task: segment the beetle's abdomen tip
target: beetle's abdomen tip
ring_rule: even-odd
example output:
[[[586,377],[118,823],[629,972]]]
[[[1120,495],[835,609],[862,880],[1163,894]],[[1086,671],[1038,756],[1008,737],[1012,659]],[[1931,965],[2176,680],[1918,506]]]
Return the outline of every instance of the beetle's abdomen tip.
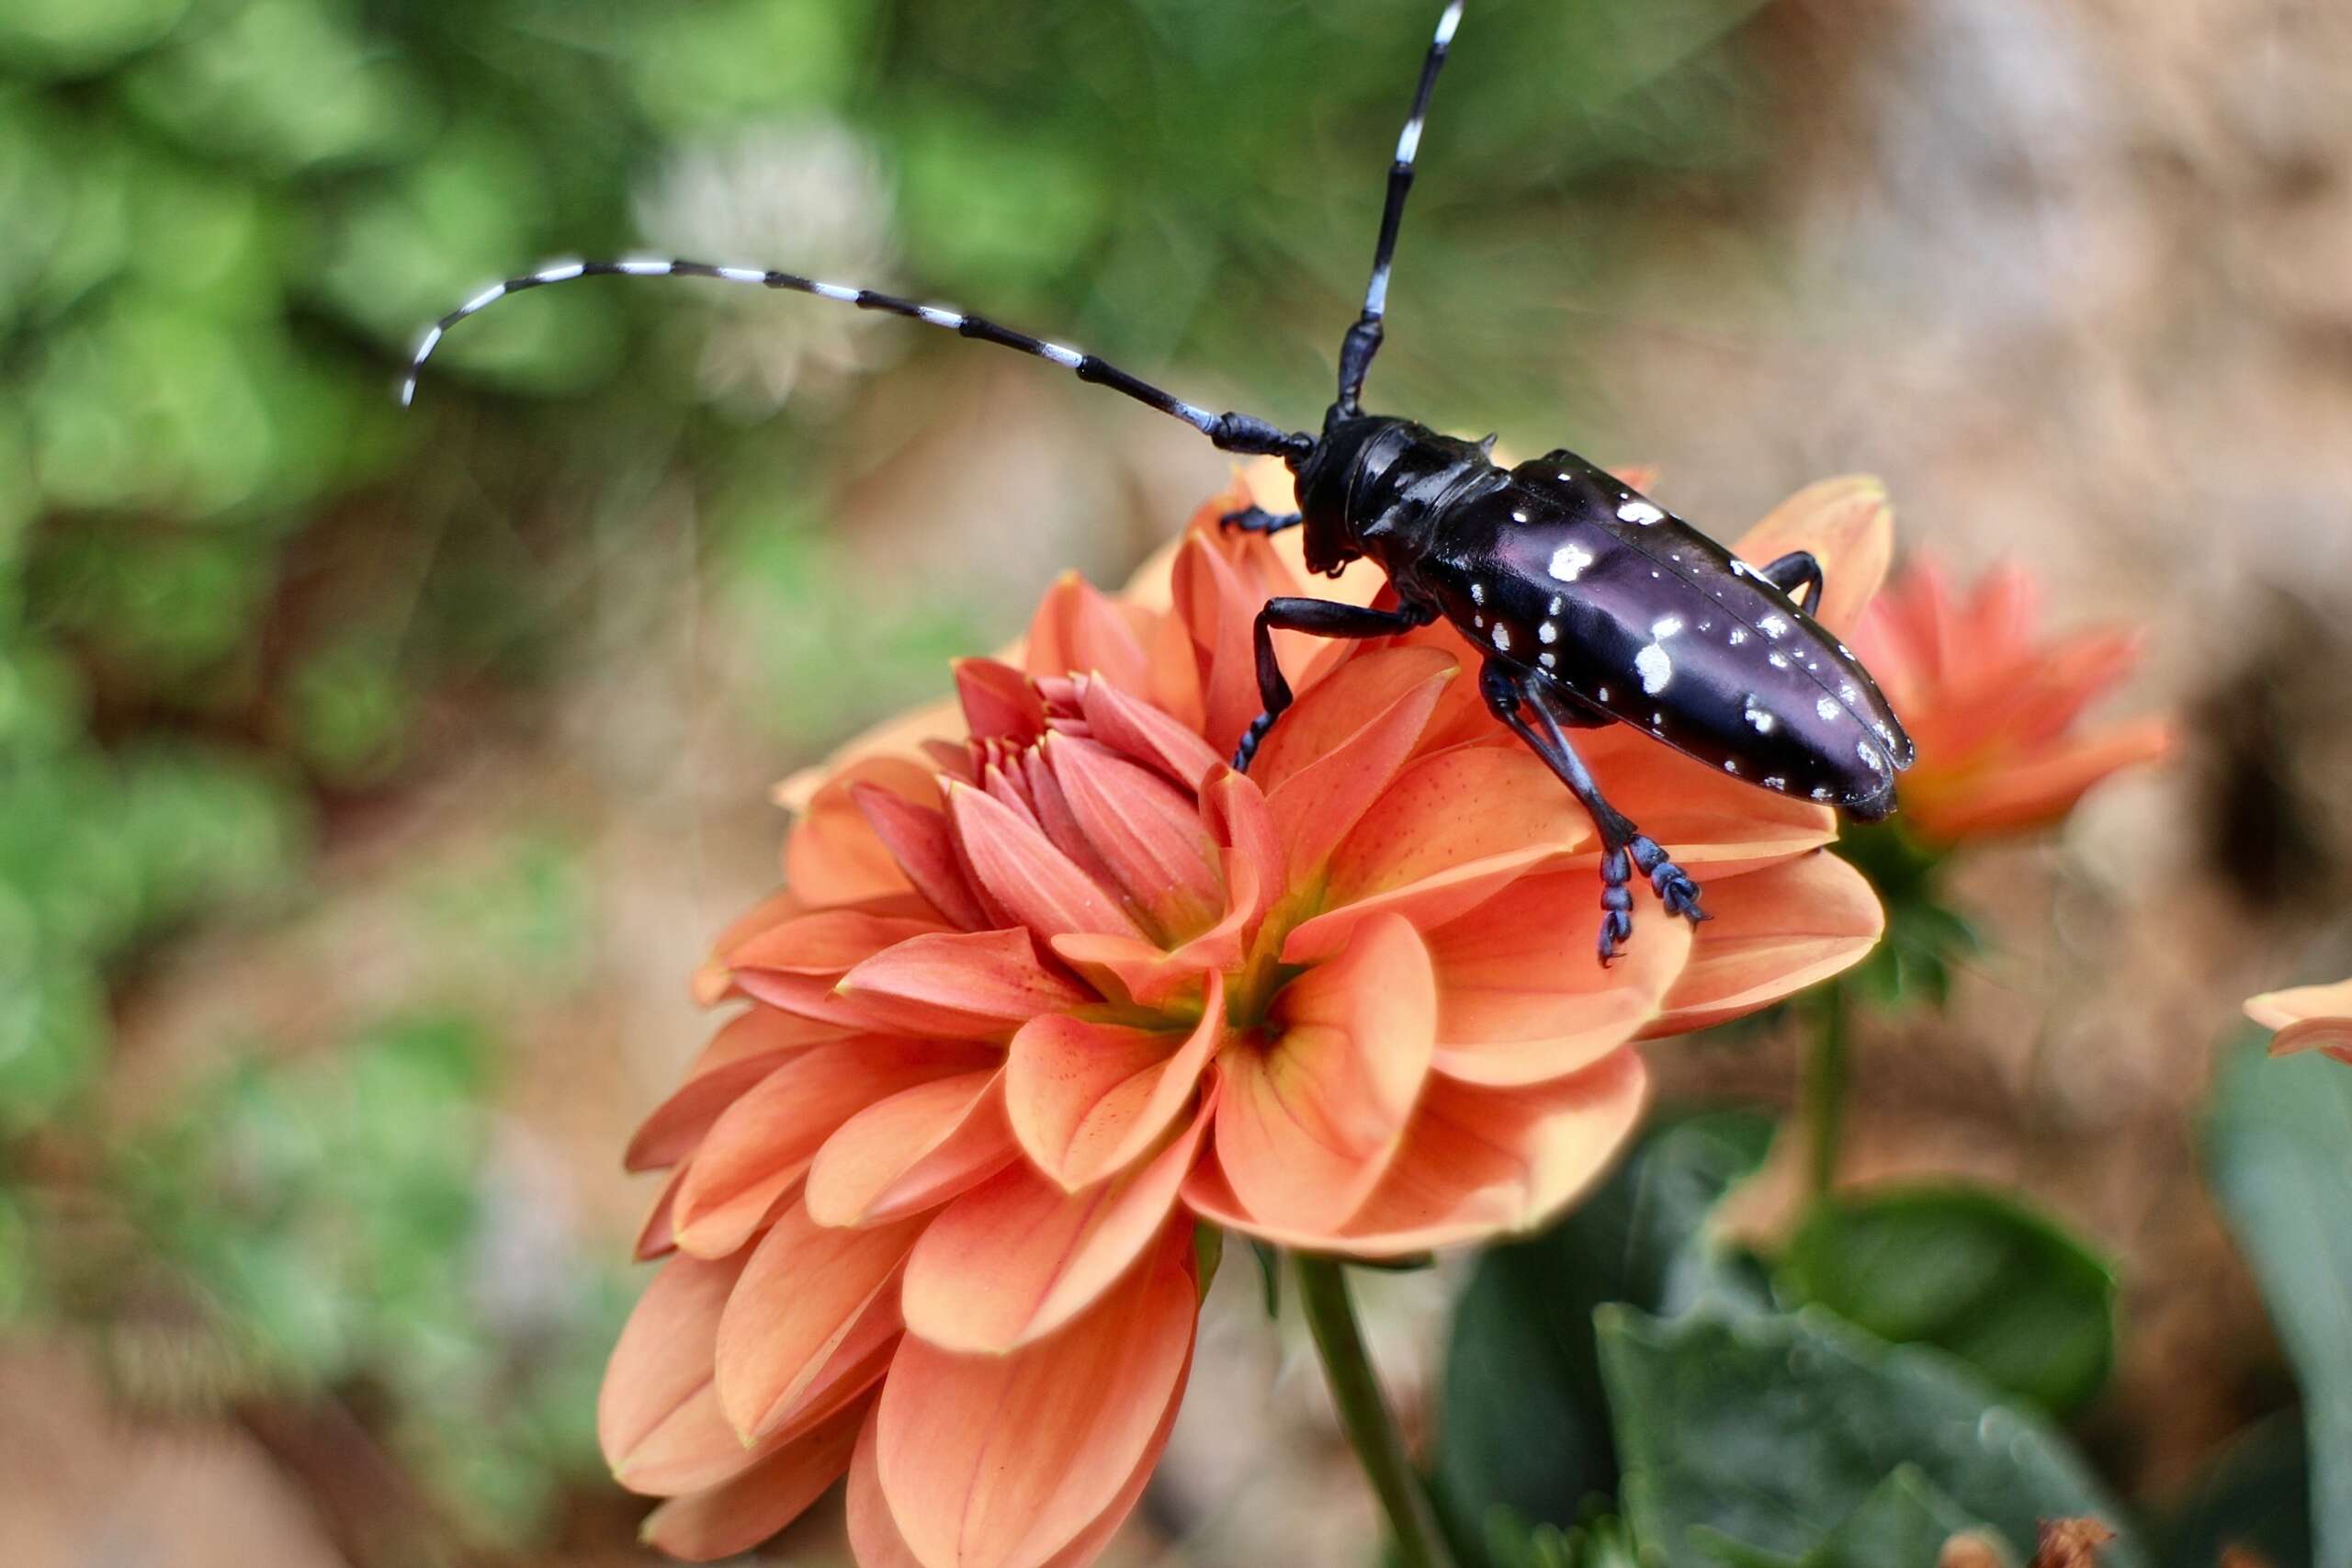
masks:
[[[1848,817],[1860,822],[1877,822],[1884,819],[1894,813],[1896,804],[1896,791],[1894,780],[1889,775],[1870,791],[1847,795],[1838,803]]]

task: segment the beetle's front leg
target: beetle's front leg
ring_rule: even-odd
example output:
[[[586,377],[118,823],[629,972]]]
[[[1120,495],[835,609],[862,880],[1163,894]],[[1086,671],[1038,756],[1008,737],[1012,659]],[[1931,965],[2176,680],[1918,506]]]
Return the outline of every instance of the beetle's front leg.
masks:
[[[1811,552],[1800,550],[1788,553],[1755,570],[1758,576],[1770,582],[1811,613],[1818,609],[1824,590],[1825,581],[1823,571],[1815,557]]]
[[[1697,923],[1708,918],[1699,905],[1700,886],[1669,858],[1665,851],[1606,800],[1585,763],[1563,734],[1563,723],[1575,724],[1580,716],[1558,712],[1541,682],[1490,657],[1481,670],[1481,691],[1491,710],[1559,777],[1591,817],[1601,840],[1602,918],[1597,950],[1602,965],[1610,964],[1632,932],[1631,875],[1636,871],[1648,878],[1668,914]],[[1530,725],[1521,708],[1532,707],[1541,725]]]
[[[1264,709],[1241,736],[1231,763],[1236,772],[1246,773],[1267,732],[1295,698],[1282,670],[1271,637],[1274,630],[1298,631],[1329,637],[1358,639],[1395,635],[1429,624],[1435,613],[1409,604],[1394,612],[1302,597],[1278,597],[1269,600],[1256,617],[1254,631],[1255,670]]]
[[[1301,513],[1273,513],[1254,504],[1221,514],[1218,519],[1219,527],[1237,529],[1244,533],[1274,534],[1300,525],[1304,521]]]

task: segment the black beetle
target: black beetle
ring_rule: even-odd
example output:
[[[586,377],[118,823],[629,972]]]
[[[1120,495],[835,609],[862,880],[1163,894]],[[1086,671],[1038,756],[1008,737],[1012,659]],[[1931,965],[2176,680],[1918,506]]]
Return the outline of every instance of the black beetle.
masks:
[[[1278,628],[1346,639],[1390,637],[1445,618],[1484,653],[1480,689],[1492,711],[1557,774],[1589,813],[1603,844],[1600,956],[1605,964],[1632,932],[1632,874],[1646,876],[1669,914],[1702,920],[1696,883],[1604,797],[1565,731],[1621,721],[1757,787],[1799,795],[1871,821],[1894,810],[1896,773],[1913,762],[1914,747],[1864,667],[1796,602],[1801,592],[1818,604],[1822,574],[1802,551],[1756,569],[1595,466],[1563,449],[1504,471],[1490,460],[1491,443],[1448,438],[1409,420],[1363,413],[1359,394],[1382,337],[1390,268],[1428,106],[1463,10],[1455,0],[1442,13],[1392,164],[1372,275],[1362,312],[1340,346],[1338,393],[1317,436],[1238,412],[1211,413],[1093,355],[953,309],[774,270],[668,259],[559,263],[491,287],[425,330],[399,390],[410,402],[424,364],[450,326],[514,291],[593,276],[703,277],[797,291],[922,321],[1045,358],[1190,423],[1224,451],[1281,455],[1295,477],[1299,513],[1233,513],[1225,525],[1268,533],[1303,525],[1307,567],[1331,576],[1360,557],[1380,564],[1395,593],[1393,609],[1291,596],[1269,600],[1255,621],[1256,673],[1265,709],[1240,739],[1232,763],[1245,772],[1267,732],[1294,700],[1271,641]]]

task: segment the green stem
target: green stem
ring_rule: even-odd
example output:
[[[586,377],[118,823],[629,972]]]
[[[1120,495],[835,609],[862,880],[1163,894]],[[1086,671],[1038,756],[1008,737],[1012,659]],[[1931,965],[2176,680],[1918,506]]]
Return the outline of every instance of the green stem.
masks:
[[[1809,1192],[1817,1197],[1829,1191],[1835,1180],[1844,1122],[1849,1055],[1847,1002],[1843,988],[1833,982],[1814,998],[1813,1027],[1803,1066],[1801,1099],[1807,1136],[1807,1184]]]
[[[1429,1498],[1408,1460],[1370,1362],[1350,1298],[1341,1264],[1334,1258],[1295,1254],[1301,1306],[1312,1333],[1343,1427],[1390,1522],[1399,1568],[1452,1568],[1451,1558],[1437,1529]]]

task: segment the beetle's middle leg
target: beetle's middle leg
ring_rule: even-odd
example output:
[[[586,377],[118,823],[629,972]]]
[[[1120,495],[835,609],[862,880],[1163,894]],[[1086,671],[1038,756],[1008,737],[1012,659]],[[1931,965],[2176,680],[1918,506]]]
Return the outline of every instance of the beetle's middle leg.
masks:
[[[1580,715],[1557,712],[1550,694],[1519,671],[1490,657],[1481,670],[1481,691],[1491,710],[1557,775],[1590,815],[1601,840],[1602,918],[1597,949],[1601,964],[1607,966],[1632,934],[1632,897],[1629,885],[1635,871],[1648,878],[1668,914],[1698,922],[1708,918],[1699,905],[1700,886],[1668,856],[1666,851],[1608,802],[1583,761],[1563,734],[1563,720],[1575,725]],[[1532,708],[1540,724],[1530,725],[1521,708]]]
[[[1781,590],[1810,613],[1818,610],[1824,590],[1824,573],[1816,558],[1811,552],[1800,550],[1788,553],[1756,570],[1757,574]]]
[[[1246,773],[1267,732],[1295,699],[1282,670],[1271,637],[1274,630],[1294,630],[1329,637],[1358,639],[1396,635],[1429,624],[1435,613],[1409,604],[1394,612],[1304,597],[1271,598],[1257,615],[1254,627],[1255,669],[1264,709],[1241,736],[1231,763],[1236,772]]]
[[[1253,504],[1247,507],[1223,513],[1217,520],[1220,527],[1238,529],[1243,533],[1274,534],[1300,525],[1304,516],[1298,512],[1274,513]]]

